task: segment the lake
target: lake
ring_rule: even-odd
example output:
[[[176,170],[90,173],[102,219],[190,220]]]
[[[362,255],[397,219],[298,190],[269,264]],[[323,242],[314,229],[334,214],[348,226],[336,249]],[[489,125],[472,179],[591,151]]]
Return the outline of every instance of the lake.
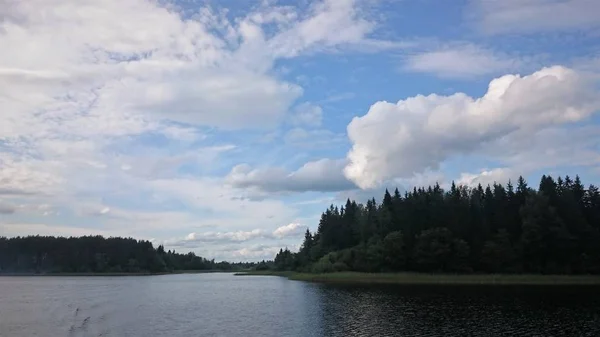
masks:
[[[496,336],[500,335],[523,336],[600,336],[600,289],[591,287],[548,287],[398,286],[336,286],[292,281],[277,276],[256,276],[236,277],[232,274],[214,273],[132,277],[0,277],[0,337],[33,336],[55,337],[66,336],[186,336],[344,336]]]

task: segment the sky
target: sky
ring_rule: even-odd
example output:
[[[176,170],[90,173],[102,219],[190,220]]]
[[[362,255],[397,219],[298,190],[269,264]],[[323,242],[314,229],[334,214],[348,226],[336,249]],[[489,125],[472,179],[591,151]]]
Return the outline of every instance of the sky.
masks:
[[[253,261],[272,258],[282,248],[298,249],[306,229],[315,230],[323,209],[351,198],[361,202],[373,197],[380,201],[386,188],[404,190],[437,182],[446,187],[453,181],[467,185],[509,182],[522,175],[535,187],[543,174],[580,176],[585,184],[600,182],[600,0],[353,0],[293,1],[7,0],[0,5],[0,236],[36,235],[96,235],[133,237],[216,260]]]

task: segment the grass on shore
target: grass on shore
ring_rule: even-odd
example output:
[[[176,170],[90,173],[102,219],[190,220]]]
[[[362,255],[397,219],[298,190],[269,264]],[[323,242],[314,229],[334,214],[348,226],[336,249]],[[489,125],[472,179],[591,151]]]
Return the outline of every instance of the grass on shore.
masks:
[[[258,276],[262,275],[281,276],[293,280],[326,283],[343,284],[389,284],[412,285],[600,285],[600,276],[594,275],[546,275],[524,274],[437,274],[415,273],[374,273],[342,272],[319,274],[288,272],[258,271],[252,271],[250,272],[236,273],[235,276]]]

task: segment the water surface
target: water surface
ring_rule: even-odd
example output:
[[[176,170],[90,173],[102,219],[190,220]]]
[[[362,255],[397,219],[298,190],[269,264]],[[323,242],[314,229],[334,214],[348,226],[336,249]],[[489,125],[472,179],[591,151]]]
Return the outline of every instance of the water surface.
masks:
[[[600,336],[600,289],[592,287],[520,287],[426,286],[422,287],[390,286],[335,286],[300,282],[272,276],[235,277],[231,274],[184,274],[140,277],[0,277],[0,336],[130,336],[134,337],[165,336],[274,336],[501,336]]]

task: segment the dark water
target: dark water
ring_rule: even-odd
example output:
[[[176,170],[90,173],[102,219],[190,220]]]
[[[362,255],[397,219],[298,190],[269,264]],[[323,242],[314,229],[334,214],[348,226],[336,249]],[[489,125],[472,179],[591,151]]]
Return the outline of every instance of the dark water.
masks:
[[[0,277],[0,336],[131,336],[135,337],[166,336],[352,336],[600,336],[600,289],[588,287],[561,288],[541,287],[530,288],[420,287],[338,287],[292,281],[277,277],[235,277],[231,274],[189,274],[145,277]]]

